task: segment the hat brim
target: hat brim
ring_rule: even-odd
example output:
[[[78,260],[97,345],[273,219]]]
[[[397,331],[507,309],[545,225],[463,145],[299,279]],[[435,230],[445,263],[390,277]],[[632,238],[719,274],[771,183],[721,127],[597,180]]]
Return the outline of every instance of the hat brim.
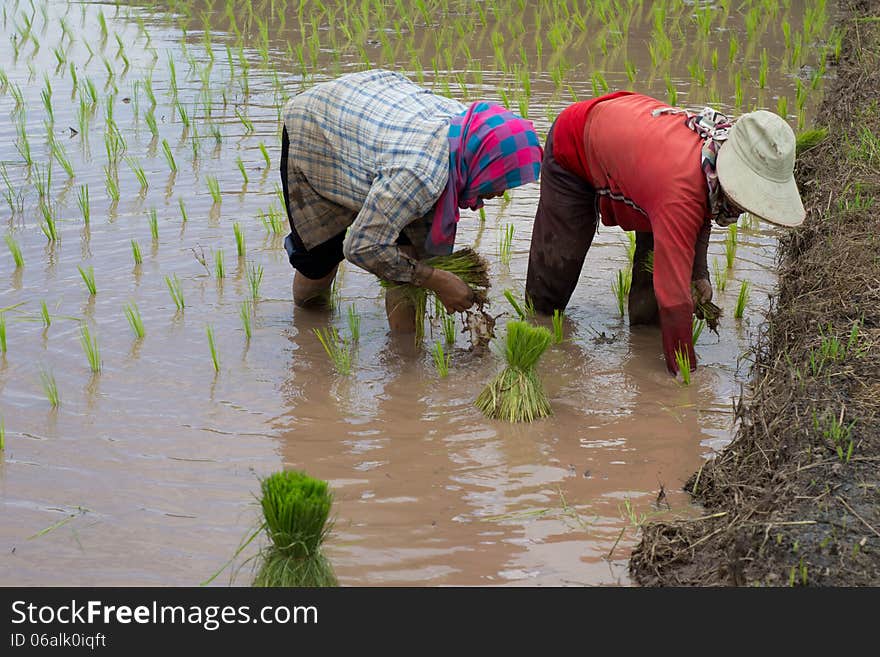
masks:
[[[719,150],[716,163],[716,172],[723,191],[735,203],[753,215],[772,223],[789,227],[797,226],[803,223],[806,214],[794,177],[783,183],[769,180],[755,173],[740,157],[728,142]]]

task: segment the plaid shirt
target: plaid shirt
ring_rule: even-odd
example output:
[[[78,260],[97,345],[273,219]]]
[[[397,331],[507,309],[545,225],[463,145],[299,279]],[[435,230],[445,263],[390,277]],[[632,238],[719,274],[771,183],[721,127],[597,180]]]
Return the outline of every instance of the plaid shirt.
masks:
[[[345,259],[386,280],[411,282],[416,262],[401,253],[395,242],[403,230],[418,252],[422,250],[429,227],[432,209],[447,184],[449,173],[448,127],[451,117],[467,110],[460,102],[436,95],[392,71],[372,70],[350,74],[315,86],[291,99],[284,108],[283,118],[290,142],[288,166],[288,200],[296,231],[308,250],[348,229],[344,243]]]

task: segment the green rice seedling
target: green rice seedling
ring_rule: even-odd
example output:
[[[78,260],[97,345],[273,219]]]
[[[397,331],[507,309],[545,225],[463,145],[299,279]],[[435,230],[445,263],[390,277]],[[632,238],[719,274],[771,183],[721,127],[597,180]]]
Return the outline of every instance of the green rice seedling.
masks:
[[[158,137],[159,132],[158,128],[157,123],[153,109],[152,108],[144,115],[144,119],[153,137],[154,138]]]
[[[259,553],[260,567],[252,584],[256,587],[337,587],[337,579],[329,562],[324,555],[321,548],[330,530],[327,524],[333,498],[330,488],[326,481],[313,478],[300,471],[280,471],[272,474],[261,482],[262,497],[261,503],[264,519],[263,526],[270,545]]]
[[[828,138],[829,132],[827,126],[822,128],[812,129],[804,131],[798,134],[796,138],[796,154],[799,155],[817,146],[822,143]]]
[[[126,304],[123,309],[124,313],[129,324],[137,339],[142,339],[145,335],[145,331],[141,314],[137,305],[134,301],[129,304]]]
[[[683,384],[686,385],[690,385],[691,381],[691,367],[690,358],[687,350],[685,349],[677,348],[674,353],[675,355],[676,364],[681,375]]]
[[[502,263],[509,264],[511,259],[514,231],[514,226],[511,222],[499,228],[499,256]]]
[[[249,180],[245,167],[244,163],[241,157],[239,156],[236,161],[237,166],[243,178],[243,184],[246,185],[248,184]]]
[[[178,102],[176,105],[177,112],[181,122],[184,128],[184,133],[189,130],[192,124],[192,120],[186,107],[183,103]]]
[[[94,275],[94,270],[93,266],[89,266],[88,269],[83,269],[82,265],[77,267],[85,284],[91,296],[96,296],[96,287]]]
[[[348,341],[341,338],[334,327],[316,328],[313,331],[339,374],[345,376],[351,374],[351,345]]]
[[[23,124],[19,124],[17,131],[18,137],[16,144],[17,149],[22,157],[26,166],[30,167],[34,164],[29,140],[27,136],[26,129]]]
[[[507,323],[507,332],[503,355],[506,361],[506,367],[483,389],[474,403],[487,417],[512,422],[530,421],[551,415],[552,411],[541,382],[535,369],[538,360],[550,344],[553,338],[549,330],[517,320],[513,320]]]
[[[441,323],[446,343],[452,345],[455,341],[455,334],[456,326],[455,315],[446,312],[440,303],[440,311]]]
[[[742,281],[735,308],[734,317],[737,319],[741,319],[744,313],[745,307],[748,301],[751,283],[748,280]]]
[[[5,427],[4,422],[2,417],[0,417],[0,451],[4,451],[5,447]]]
[[[225,268],[224,264],[223,251],[222,249],[218,249],[215,253],[215,279],[222,280],[225,276]]]
[[[247,270],[247,276],[248,286],[251,294],[251,298],[255,301],[259,299],[260,287],[264,271],[263,266],[260,264],[250,263],[250,264]]]
[[[7,353],[7,332],[6,315],[4,312],[0,312],[0,353],[5,354]]]
[[[41,300],[41,304],[40,311],[42,321],[45,329],[48,329],[51,325],[51,317],[49,313],[47,305],[45,300]]]
[[[253,327],[252,316],[252,302],[246,299],[246,300],[242,302],[239,313],[242,323],[243,328],[245,332],[246,338],[249,342],[252,336]]]
[[[55,159],[65,172],[69,178],[73,178],[75,174],[72,164],[63,146],[53,139],[51,146],[53,156]]]
[[[99,373],[101,370],[101,360],[97,336],[92,336],[87,325],[84,323],[81,325],[80,340],[88,361],[90,368],[93,373]]]
[[[79,189],[77,198],[77,202],[83,218],[84,223],[87,227],[90,223],[90,209],[89,190],[88,185],[82,185]]]
[[[246,245],[244,233],[239,222],[234,222],[233,227],[235,240],[236,244],[237,254],[239,258],[244,258],[246,254]]]
[[[271,159],[267,149],[264,143],[260,141],[259,148],[266,164],[266,169],[271,168]]]
[[[727,269],[722,268],[717,258],[713,258],[713,270],[716,288],[719,292],[723,292],[725,290],[727,281]]]
[[[692,320],[692,341],[695,345],[706,325],[706,319],[697,319],[695,316]]]
[[[120,199],[120,192],[118,184],[118,180],[114,172],[111,171],[109,167],[105,166],[104,168],[105,174],[105,184],[108,195],[112,202],[118,202]]]
[[[361,319],[354,304],[349,304],[347,311],[347,315],[349,331],[353,342],[358,342],[360,335],[360,327]]]
[[[738,226],[735,224],[731,224],[728,228],[728,232],[725,241],[725,253],[727,268],[732,269],[734,265],[738,242]]]
[[[158,242],[159,237],[158,228],[158,223],[157,212],[156,208],[151,208],[148,215],[148,222],[153,242]]]
[[[141,250],[138,242],[134,238],[131,241],[131,246],[133,259],[136,266],[142,264],[143,259]]]
[[[631,267],[633,263],[636,247],[636,238],[635,231],[625,231],[628,240],[627,245],[627,256]]]
[[[165,158],[168,165],[171,173],[177,173],[178,169],[173,153],[169,144],[167,140],[163,138],[162,143],[162,147]]]
[[[184,224],[188,221],[188,217],[183,197],[179,197],[178,202],[182,220]]]
[[[221,194],[218,180],[215,176],[207,175],[206,180],[207,184],[214,203],[216,205],[221,203]]]
[[[144,168],[132,158],[128,158],[127,161],[135,176],[139,184],[139,193],[144,194],[149,186]]]
[[[561,344],[564,340],[564,330],[563,326],[564,320],[564,313],[558,309],[555,309],[552,317],[553,337],[553,344]]]
[[[612,290],[615,296],[618,310],[621,316],[624,316],[628,297],[630,291],[632,280],[632,273],[630,269],[625,270],[618,270],[616,279],[612,283]]]
[[[185,306],[184,297],[179,279],[174,273],[173,278],[167,275],[165,277],[165,281],[172,299],[173,300],[178,311],[184,310]]]
[[[254,131],[254,126],[252,121],[247,117],[242,114],[240,110],[236,106],[235,111],[236,116],[238,117],[245,129],[245,134],[252,134]]]
[[[503,293],[504,296],[511,305],[517,316],[522,321],[526,321],[530,319],[534,316],[534,312],[530,312],[529,304],[527,303],[520,304],[512,290],[506,289]]]
[[[23,268],[24,264],[24,261],[20,246],[13,236],[10,234],[3,236],[17,269]]]
[[[436,341],[432,349],[432,357],[439,376],[444,379],[448,374],[451,355],[444,353],[444,349],[442,343]]]
[[[218,354],[215,341],[213,328],[209,323],[206,327],[206,333],[213,366],[215,372],[219,372],[220,368]]]
[[[40,374],[41,385],[46,396],[50,404],[53,408],[57,408],[60,404],[61,399],[58,389],[56,380],[53,374],[43,369]]]

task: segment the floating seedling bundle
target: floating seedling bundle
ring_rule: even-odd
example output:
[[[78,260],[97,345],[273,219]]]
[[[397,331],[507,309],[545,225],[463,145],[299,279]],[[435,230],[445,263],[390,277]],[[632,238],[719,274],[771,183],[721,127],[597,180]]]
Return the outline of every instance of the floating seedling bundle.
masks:
[[[327,522],[332,502],[332,496],[327,482],[310,477],[300,471],[281,471],[271,475],[261,482],[262,495],[261,504],[264,516],[264,527],[271,544],[260,552],[259,558],[262,562],[252,586],[258,587],[320,587],[337,586],[337,579],[330,564],[321,551],[322,544],[329,530]]]
[[[475,296],[476,304],[481,307],[487,302],[490,284],[488,262],[472,248],[466,247],[447,255],[435,256],[421,262],[434,268],[446,271],[456,275],[473,290]],[[403,284],[382,280],[380,284],[387,289],[403,290],[406,296],[412,303],[416,310],[416,341],[420,343],[425,333],[425,319],[428,307],[427,300],[430,289],[409,284]]]
[[[506,361],[506,366],[483,390],[477,398],[475,404],[488,418],[505,420],[511,422],[532,421],[552,414],[551,408],[535,368],[537,361],[554,339],[551,332],[543,327],[534,326],[520,320],[508,321],[503,357]]]

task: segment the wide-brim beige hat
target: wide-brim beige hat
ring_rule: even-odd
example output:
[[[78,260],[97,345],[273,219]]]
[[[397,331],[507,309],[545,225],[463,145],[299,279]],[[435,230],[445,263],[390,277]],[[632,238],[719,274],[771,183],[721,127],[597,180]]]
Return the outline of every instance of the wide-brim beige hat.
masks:
[[[803,222],[806,214],[793,174],[796,146],[796,139],[793,131],[786,121],[774,113],[762,109],[742,115],[731,128],[728,137],[719,150],[716,163],[716,170],[720,184],[725,194],[736,204],[752,214],[769,222],[785,226],[797,226]]]

